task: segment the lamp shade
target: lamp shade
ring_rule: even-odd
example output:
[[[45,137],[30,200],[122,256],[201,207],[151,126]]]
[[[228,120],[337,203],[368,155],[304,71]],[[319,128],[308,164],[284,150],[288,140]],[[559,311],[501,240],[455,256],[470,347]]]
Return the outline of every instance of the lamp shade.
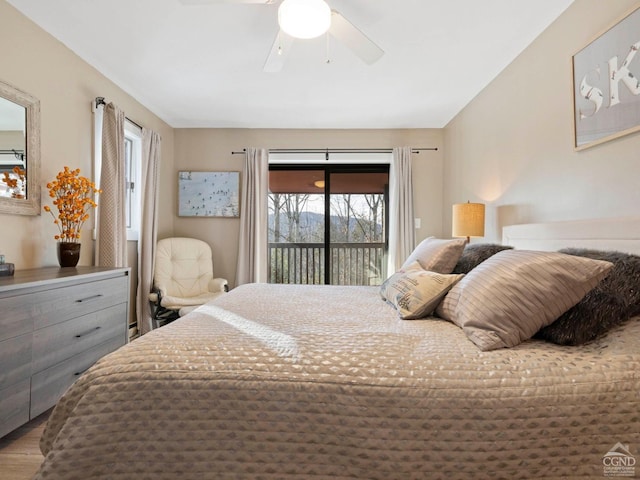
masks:
[[[284,0],[280,5],[278,11],[278,22],[281,29],[287,34],[293,37],[303,39],[308,39],[317,37],[327,32],[331,24],[331,9],[325,1],[321,0]]]
[[[484,237],[485,210],[485,205],[480,203],[468,203],[453,204],[452,217],[452,237]]]

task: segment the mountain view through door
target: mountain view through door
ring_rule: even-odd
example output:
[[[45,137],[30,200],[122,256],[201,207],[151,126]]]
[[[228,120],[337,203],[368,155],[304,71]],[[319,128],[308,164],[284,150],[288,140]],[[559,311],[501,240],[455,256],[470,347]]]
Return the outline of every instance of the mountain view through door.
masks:
[[[353,285],[379,285],[386,277],[388,170],[388,165],[356,166],[333,165],[308,167],[295,167],[278,165],[270,167],[269,184],[269,283],[278,283]]]

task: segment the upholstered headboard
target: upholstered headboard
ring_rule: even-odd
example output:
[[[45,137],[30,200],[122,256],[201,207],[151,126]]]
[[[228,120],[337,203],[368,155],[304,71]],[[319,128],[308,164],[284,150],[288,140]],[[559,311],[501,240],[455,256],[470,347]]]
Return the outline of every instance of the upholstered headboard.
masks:
[[[550,251],[571,247],[576,248],[585,248],[601,250],[613,250],[640,255],[640,217],[626,217],[622,218],[610,218],[514,225],[504,227],[502,243],[506,245],[511,245],[519,249]]]

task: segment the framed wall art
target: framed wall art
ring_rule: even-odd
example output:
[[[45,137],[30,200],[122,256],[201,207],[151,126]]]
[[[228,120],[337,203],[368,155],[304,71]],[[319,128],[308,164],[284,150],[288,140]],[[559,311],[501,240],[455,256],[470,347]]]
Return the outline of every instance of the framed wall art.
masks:
[[[184,217],[239,217],[240,212],[239,207],[239,172],[214,172],[180,171],[178,175],[178,186],[179,190],[178,197],[178,215]]]
[[[637,52],[640,48],[640,7],[629,14],[596,38],[572,57],[573,74],[574,124],[574,149],[581,150],[640,130],[640,56]]]

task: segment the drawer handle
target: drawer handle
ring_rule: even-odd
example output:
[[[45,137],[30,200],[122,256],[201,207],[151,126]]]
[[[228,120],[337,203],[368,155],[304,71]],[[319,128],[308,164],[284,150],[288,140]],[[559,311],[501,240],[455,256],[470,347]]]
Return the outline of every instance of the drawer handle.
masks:
[[[81,303],[86,302],[92,300],[94,300],[103,296],[102,294],[98,294],[82,299],[76,300],[76,303]]]
[[[95,328],[83,333],[75,335],[75,338],[80,338],[84,336],[90,335],[90,334],[94,333],[100,329],[101,329],[101,326],[100,326],[95,327]]]

